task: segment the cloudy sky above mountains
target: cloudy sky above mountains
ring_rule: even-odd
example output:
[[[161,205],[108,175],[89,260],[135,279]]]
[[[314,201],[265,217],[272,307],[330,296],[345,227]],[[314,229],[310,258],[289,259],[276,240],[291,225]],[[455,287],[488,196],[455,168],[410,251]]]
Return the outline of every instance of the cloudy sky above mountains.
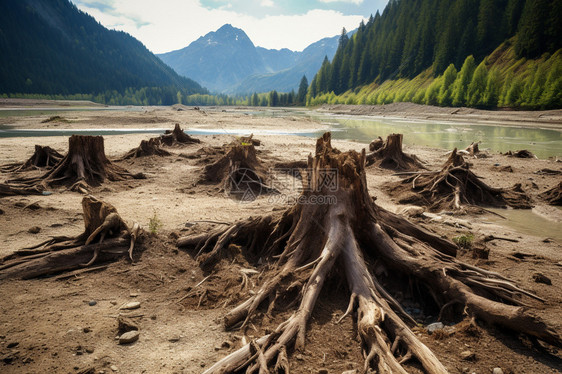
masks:
[[[159,0],[71,0],[78,8],[92,16],[107,28],[121,30],[129,33],[141,41],[154,53],[161,53],[182,48],[206,33],[216,30],[227,23],[244,30],[257,46],[276,49],[285,48],[300,51],[310,44],[322,38],[339,34],[344,26],[348,30],[355,29],[363,19],[367,19],[378,10],[382,11],[388,0]]]

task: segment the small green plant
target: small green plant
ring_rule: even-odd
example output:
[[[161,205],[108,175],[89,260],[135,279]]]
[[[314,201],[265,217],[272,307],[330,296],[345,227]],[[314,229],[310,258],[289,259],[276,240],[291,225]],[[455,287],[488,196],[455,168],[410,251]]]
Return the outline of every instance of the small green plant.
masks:
[[[154,211],[153,215],[149,220],[149,225],[148,225],[150,233],[154,235],[156,235],[161,227],[162,227],[162,223],[160,219],[158,217],[156,211]]]
[[[474,240],[474,235],[471,233],[465,233],[467,234],[460,235],[452,238],[453,242],[459,246],[460,248],[469,249],[471,248]]]

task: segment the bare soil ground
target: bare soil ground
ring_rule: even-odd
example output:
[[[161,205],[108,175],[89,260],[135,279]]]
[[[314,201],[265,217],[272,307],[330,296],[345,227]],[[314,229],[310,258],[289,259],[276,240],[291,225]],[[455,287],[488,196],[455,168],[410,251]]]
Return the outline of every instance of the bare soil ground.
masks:
[[[237,220],[285,209],[288,205],[283,198],[264,195],[249,203],[224,196],[218,186],[197,184],[205,163],[203,159],[184,158],[204,146],[220,146],[233,140],[229,135],[199,136],[203,143],[168,149],[174,155],[167,157],[152,156],[117,163],[134,173],[143,171],[149,179],[106,183],[92,190],[92,194],[114,205],[125,220],[139,222],[146,230],[155,216],[161,225],[132,263],[125,260],[109,265],[103,270],[63,279],[9,280],[0,283],[0,373],[26,373],[49,372],[74,373],[90,368],[96,373],[198,373],[241,345],[242,337],[238,331],[223,331],[221,319],[228,309],[243,299],[239,291],[242,279],[240,269],[253,268],[240,254],[224,260],[210,273],[202,271],[193,259],[194,254],[175,247],[175,238],[190,232],[202,232],[220,224],[205,221],[233,223]],[[519,242],[489,241],[489,259],[473,259],[471,250],[459,252],[464,261],[502,274],[545,299],[546,303],[529,301],[540,313],[558,326],[562,326],[562,239],[518,231],[498,223],[498,217],[491,214],[458,216],[444,213],[425,214],[410,218],[448,238],[472,232],[477,240],[489,235],[508,237]],[[155,127],[172,128],[174,123],[189,128],[244,130],[262,141],[257,154],[269,167],[283,161],[303,160],[314,150],[315,140],[305,137],[265,135],[268,131],[326,130],[322,124],[298,118],[262,118],[231,112],[162,108],[147,108],[139,112],[71,112],[63,114],[66,121],[40,123],[50,115],[11,118],[3,121],[21,128],[52,128]],[[416,332],[452,373],[491,373],[493,368],[500,367],[504,373],[560,373],[562,366],[562,352],[501,329],[468,328],[461,315],[446,334],[429,335],[423,326],[437,318],[426,313],[418,317],[420,325]],[[60,189],[49,196],[21,196],[0,198],[0,257],[58,235],[77,235],[83,230],[81,194]],[[349,290],[333,281],[321,295],[311,321],[305,351],[291,354],[291,373],[317,373],[322,369],[335,373],[361,368],[362,357],[351,318],[335,324],[347,307]],[[561,176],[535,174],[542,169],[562,170],[561,164],[552,160],[518,159],[492,153],[489,158],[470,159],[474,172],[494,187],[509,187],[518,182],[535,200],[535,212],[550,222],[562,224],[562,210],[542,204],[535,196],[559,182]],[[68,137],[44,137],[40,138],[0,138],[0,164],[26,160],[32,153],[35,144],[47,145],[66,154]],[[368,171],[369,192],[381,206],[393,211],[408,211],[408,207],[398,205],[384,190],[386,183],[400,179],[392,171],[371,167]],[[105,149],[109,158],[116,159],[152,135],[134,135],[105,136]],[[130,315],[140,325],[140,340],[128,346],[117,343],[117,317],[121,312]],[[446,159],[445,150],[406,146],[405,153],[414,153],[432,170],[438,169]],[[298,196],[299,180],[281,173],[274,174],[286,196]],[[253,336],[258,337],[288,316],[279,313],[275,318],[255,327]],[[334,140],[333,145],[343,151],[364,148],[365,144]],[[552,280],[551,286],[535,282],[532,275],[538,271]],[[140,309],[124,312],[119,308],[130,301],[140,301]],[[259,287],[259,278],[258,274],[250,276],[250,289]],[[475,354],[474,360],[463,360],[460,353],[469,350]],[[414,314],[424,306],[412,301],[408,306]],[[9,178],[11,174],[0,174],[0,183]],[[502,171],[502,166],[511,166],[512,171]],[[412,365],[411,372],[420,372]]]

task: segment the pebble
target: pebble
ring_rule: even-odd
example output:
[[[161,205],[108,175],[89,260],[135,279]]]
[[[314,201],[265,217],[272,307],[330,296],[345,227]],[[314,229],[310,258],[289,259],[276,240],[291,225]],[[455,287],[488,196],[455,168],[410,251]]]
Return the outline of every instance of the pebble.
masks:
[[[83,330],[84,333],[88,333],[92,331],[91,330],[89,327],[84,327]]]
[[[140,302],[134,301],[135,302],[130,302],[126,304],[119,309],[123,310],[131,310],[140,308],[141,305]]]
[[[357,370],[355,369],[353,370],[348,370],[341,373],[343,374],[357,374]]]
[[[133,330],[122,334],[119,338],[119,344],[127,344],[132,343],[138,340],[140,335],[139,331],[135,330]]]
[[[32,234],[36,234],[40,232],[41,230],[42,229],[38,226],[34,226],[30,228],[29,227],[28,232]]]
[[[296,359],[300,361],[304,361],[304,356],[301,354],[297,354],[296,357]]]
[[[177,336],[173,336],[168,339],[168,341],[174,343],[180,341],[180,336],[179,336],[175,335]]]
[[[117,301],[113,300],[109,302],[111,303],[109,304],[116,305],[117,305]]]
[[[443,329],[444,328],[444,324],[441,322],[436,322],[427,326],[427,328],[426,328],[429,334],[432,334],[434,331]]]
[[[497,367],[495,368],[494,368],[492,373],[495,374],[503,374],[503,370],[501,368]]]
[[[111,365],[110,368],[111,370],[117,372],[115,371],[119,371],[118,370],[117,366],[113,365]]]
[[[475,360],[476,356],[474,355],[476,354],[471,351],[467,350],[460,353],[460,356],[462,360],[466,360],[469,361]]]
[[[326,369],[319,369],[318,372],[318,374],[328,374],[328,370]]]
[[[91,306],[95,306],[97,303],[97,301],[93,300],[92,300],[88,302],[88,305]]]
[[[10,349],[15,347],[19,345],[19,342],[11,342],[7,344],[7,348]]]
[[[549,278],[543,274],[537,272],[532,275],[533,280],[537,283],[541,283],[549,285],[552,285],[550,278]]]

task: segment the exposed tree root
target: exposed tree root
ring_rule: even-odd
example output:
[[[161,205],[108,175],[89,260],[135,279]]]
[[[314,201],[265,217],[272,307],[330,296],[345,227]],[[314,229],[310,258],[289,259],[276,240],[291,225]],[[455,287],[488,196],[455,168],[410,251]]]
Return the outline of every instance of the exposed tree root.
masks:
[[[51,170],[39,177],[14,179],[7,181],[15,187],[42,188],[64,185],[69,186],[71,190],[75,190],[84,193],[86,193],[89,186],[98,186],[106,180],[115,181],[132,178],[137,179],[143,179],[146,177],[141,173],[137,174],[133,174],[109,161],[105,154],[103,136],[92,136],[72,135],[69,139],[69,153]]]
[[[15,186],[3,183],[0,183],[0,197],[20,195],[40,195],[44,193],[44,188],[39,185],[27,187],[25,186]]]
[[[562,182],[559,183],[559,184],[548,190],[540,194],[539,193],[539,197],[548,203],[549,205],[562,206]]]
[[[173,130],[167,130],[164,135],[161,135],[160,139],[162,144],[169,146],[183,145],[188,144],[198,143],[202,142],[198,139],[190,136],[183,131],[180,127],[180,125],[176,123]]]
[[[195,248],[197,260],[208,267],[225,256],[224,250],[230,243],[241,247],[246,258],[257,263],[264,262],[261,285],[255,290],[249,290],[247,299],[232,309],[224,318],[225,328],[240,327],[244,332],[259,315],[275,313],[277,300],[291,298],[294,302],[292,315],[271,333],[247,344],[210,367],[204,373],[264,373],[276,368],[287,367],[285,351],[304,350],[308,323],[321,290],[328,278],[344,276],[350,291],[349,307],[343,317],[354,316],[365,359],[364,370],[373,369],[386,373],[407,373],[405,364],[409,359],[417,360],[427,373],[446,373],[445,367],[411,330],[413,321],[383,284],[396,285],[400,277],[414,279],[426,288],[437,307],[462,312],[521,332],[560,347],[562,340],[558,331],[521,306],[516,294],[540,299],[498,274],[463,263],[444,253],[443,249],[454,245],[377,206],[368,194],[365,172],[365,151],[341,153],[331,147],[328,133],[318,140],[315,157],[309,159],[305,189],[298,204],[280,214],[245,220],[226,228],[178,239],[178,245]],[[324,184],[326,174],[336,170],[337,188]],[[326,204],[319,203],[319,197],[335,196]],[[300,290],[295,299],[293,290]]]
[[[0,279],[15,278],[28,279],[87,267],[95,263],[103,262],[127,255],[132,259],[133,248],[142,231],[139,225],[135,223],[132,228],[128,227],[118,214],[115,208],[111,205],[95,198],[88,194],[82,201],[85,229],[83,233],[75,237],[57,237],[32,247],[16,251],[12,254],[2,259],[0,263]]]
[[[27,161],[23,163],[17,163],[5,165],[0,167],[0,171],[5,172],[17,172],[24,171],[32,169],[51,168],[55,166],[64,156],[55,150],[48,146],[35,145],[35,150],[33,154]]]
[[[205,166],[201,181],[205,183],[220,184],[222,190],[231,195],[238,195],[241,199],[248,200],[252,200],[259,195],[265,193],[273,193],[278,192],[268,184],[270,180],[268,176],[267,169],[257,157],[255,148],[250,141],[246,142],[236,141],[226,146],[224,153],[214,150],[215,155],[219,157],[213,162]]]
[[[395,170],[404,171],[416,170],[421,169],[426,169],[416,155],[408,155],[402,152],[402,146],[403,134],[390,134],[382,145],[376,150],[366,156],[366,165],[368,166],[373,164],[379,167]],[[375,145],[371,143],[375,147],[381,145],[379,144]]]
[[[518,184],[510,189],[493,188],[481,181],[479,177],[469,170],[469,166],[455,148],[440,171],[428,171],[406,174],[411,175],[402,181],[390,186],[389,190],[392,195],[399,196],[399,203],[410,203],[429,207],[431,211],[450,210],[459,211],[471,206],[487,206],[504,207],[509,206],[515,208],[527,209],[532,207],[530,199]]]
[[[504,154],[511,157],[524,158],[537,158],[533,153],[527,150],[520,150],[516,151],[508,151]]]
[[[168,156],[172,154],[161,147],[161,142],[160,138],[151,138],[148,140],[142,140],[139,146],[132,149],[120,159],[122,160],[141,157],[151,156],[155,155],[160,156]]]

